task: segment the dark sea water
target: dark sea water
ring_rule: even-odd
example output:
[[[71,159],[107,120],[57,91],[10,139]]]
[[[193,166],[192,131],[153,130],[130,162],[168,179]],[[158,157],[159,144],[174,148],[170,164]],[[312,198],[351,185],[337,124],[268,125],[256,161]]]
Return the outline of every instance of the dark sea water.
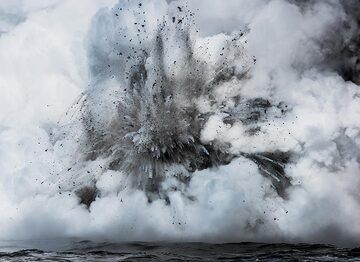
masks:
[[[156,242],[152,243],[136,242],[122,244],[106,243],[96,243],[88,241],[73,242],[65,241],[27,241],[25,242],[3,241],[0,244],[0,261],[360,261],[360,248],[339,248],[327,245],[289,244],[236,243],[222,244],[190,243],[172,243]]]

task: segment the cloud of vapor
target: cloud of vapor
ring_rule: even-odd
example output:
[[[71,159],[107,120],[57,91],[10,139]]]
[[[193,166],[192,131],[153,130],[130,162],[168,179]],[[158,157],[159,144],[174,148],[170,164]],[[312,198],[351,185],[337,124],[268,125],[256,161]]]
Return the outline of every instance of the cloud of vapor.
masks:
[[[238,241],[260,241],[317,242],[344,245],[360,244],[360,117],[360,71],[359,8],[356,1],[239,0],[235,1],[118,1],[113,0],[91,1],[19,1],[0,2],[0,239],[76,237],[120,241],[144,240],[209,241],[217,242]],[[150,176],[149,167],[163,174],[157,181],[161,190],[150,195],[129,173],[139,176],[141,181]],[[286,197],[281,197],[274,188],[273,170],[290,177],[291,184],[286,190]],[[272,165],[272,155],[289,152],[289,160]],[[149,145],[165,165],[154,164],[147,151]],[[165,148],[178,148],[188,153],[174,153],[170,161]],[[155,100],[164,97],[163,108],[172,113],[159,115],[162,109]],[[211,82],[211,91],[194,91],[193,86],[208,87]],[[158,67],[165,88],[152,84],[159,80]],[[145,81],[136,72],[148,72]],[[121,141],[130,134],[132,143]],[[198,123],[191,114],[202,116]],[[150,103],[144,95],[156,97]],[[176,139],[167,140],[170,131]],[[260,168],[265,158],[266,168]],[[167,26],[159,33],[162,24]]]

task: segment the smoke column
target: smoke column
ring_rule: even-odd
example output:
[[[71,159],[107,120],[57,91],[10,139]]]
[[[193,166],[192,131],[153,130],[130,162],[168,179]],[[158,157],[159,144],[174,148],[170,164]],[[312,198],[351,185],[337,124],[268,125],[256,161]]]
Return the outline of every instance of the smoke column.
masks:
[[[343,245],[357,245],[360,241],[360,175],[360,75],[359,2],[335,0],[323,1],[270,0],[212,1],[72,1],[18,1],[0,2],[0,180],[0,239],[80,238],[112,241],[155,240],[225,242],[242,241],[270,242],[275,241],[329,243]]]

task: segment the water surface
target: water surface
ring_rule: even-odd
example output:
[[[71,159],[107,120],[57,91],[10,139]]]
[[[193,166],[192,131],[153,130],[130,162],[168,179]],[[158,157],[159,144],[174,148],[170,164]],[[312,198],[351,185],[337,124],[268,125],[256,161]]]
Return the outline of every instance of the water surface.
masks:
[[[105,242],[101,243],[96,243],[89,241],[49,240],[45,241],[4,241],[0,242],[0,261],[360,261],[360,248],[340,248],[328,245],[292,244],[239,243],[218,244],[196,243],[176,243],[154,242],[150,243],[142,242],[123,243],[121,244]]]

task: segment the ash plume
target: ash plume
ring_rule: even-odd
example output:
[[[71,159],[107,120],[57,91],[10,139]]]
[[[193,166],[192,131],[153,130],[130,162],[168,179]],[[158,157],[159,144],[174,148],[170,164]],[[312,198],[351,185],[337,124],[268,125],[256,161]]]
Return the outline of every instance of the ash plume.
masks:
[[[256,123],[267,121],[269,111],[280,111],[279,117],[285,113],[285,104],[272,105],[270,101],[260,98],[247,100],[241,97],[241,93],[232,94],[223,102],[217,97],[216,90],[228,83],[241,86],[244,81],[251,77],[251,65],[256,62],[255,57],[250,58],[246,52],[246,43],[245,32],[241,32],[225,35],[219,50],[212,53],[206,45],[197,46],[196,35],[195,14],[188,10],[186,6],[174,6],[172,13],[161,18],[153,26],[146,21],[146,12],[140,2],[128,8],[134,12],[133,24],[122,28],[121,21],[122,13],[127,7],[119,4],[108,12],[100,13],[93,23],[93,29],[90,33],[90,45],[89,50],[90,70],[94,80],[90,89],[81,99],[80,108],[84,134],[81,140],[79,151],[83,153],[83,161],[94,161],[99,158],[107,159],[102,172],[109,170],[121,171],[127,175],[131,186],[146,191],[150,202],[155,197],[167,198],[166,192],[161,185],[167,177],[174,177],[182,183],[188,184],[193,172],[230,163],[232,159],[243,156],[257,164],[262,174],[273,182],[273,186],[281,197],[286,197],[286,188],[292,184],[283,170],[290,157],[290,152],[261,152],[255,153],[241,152],[235,153],[230,151],[230,146],[220,141],[206,142],[201,140],[201,133],[210,117],[219,113],[224,115],[223,122],[231,127],[239,122],[248,127],[248,134],[253,136],[262,130]],[[112,21],[113,27],[104,33],[99,27],[108,20]],[[201,103],[207,103],[209,107],[208,111],[201,110]],[[205,49],[201,54],[197,53],[195,48]],[[137,32],[133,37],[128,31]],[[207,63],[210,56],[213,62]],[[232,105],[226,105],[230,100]]]

